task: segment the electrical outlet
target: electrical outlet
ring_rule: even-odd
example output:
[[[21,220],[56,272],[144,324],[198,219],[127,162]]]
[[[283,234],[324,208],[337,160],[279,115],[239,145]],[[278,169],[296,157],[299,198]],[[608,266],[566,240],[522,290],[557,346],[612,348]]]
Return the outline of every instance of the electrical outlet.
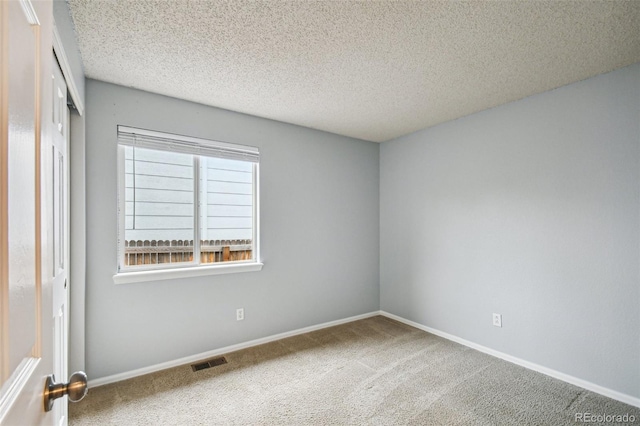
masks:
[[[502,327],[502,316],[501,314],[493,313],[493,325],[497,327]]]
[[[242,308],[238,308],[236,311],[236,315],[237,321],[245,320],[244,319],[244,309]]]

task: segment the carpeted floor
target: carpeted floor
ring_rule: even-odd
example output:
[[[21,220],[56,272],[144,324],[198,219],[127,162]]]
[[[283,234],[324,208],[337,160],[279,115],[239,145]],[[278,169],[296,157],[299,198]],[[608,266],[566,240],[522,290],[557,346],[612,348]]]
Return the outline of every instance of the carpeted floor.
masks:
[[[187,365],[92,389],[84,401],[70,405],[70,425],[268,425],[576,425],[576,413],[636,416],[635,424],[640,425],[640,409],[619,402],[501,360],[386,318],[378,316],[227,354],[227,364],[195,372]]]

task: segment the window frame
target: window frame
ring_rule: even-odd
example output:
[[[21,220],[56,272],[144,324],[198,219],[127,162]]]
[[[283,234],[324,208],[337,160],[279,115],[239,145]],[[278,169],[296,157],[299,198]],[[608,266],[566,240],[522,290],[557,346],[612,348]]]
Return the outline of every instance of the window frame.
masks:
[[[143,134],[159,135],[167,140],[184,141],[209,146],[242,150],[243,145],[232,144],[162,132],[137,129],[126,126],[118,126],[117,155],[117,256],[116,273],[113,277],[114,283],[118,284],[221,274],[258,271],[262,269],[263,264],[260,260],[259,237],[260,216],[259,161],[252,161],[252,259],[244,260],[200,264],[200,242],[201,236],[200,221],[200,165],[202,157],[216,158],[217,156],[191,153],[193,157],[194,177],[193,193],[194,199],[193,207],[194,215],[193,258],[192,262],[150,264],[131,266],[124,266],[125,254],[126,208],[126,181],[125,150],[128,145],[120,143],[120,131],[134,131]],[[142,146],[142,148],[163,151],[162,149]],[[172,152],[169,148],[164,151]],[[258,149],[253,147],[247,148]]]

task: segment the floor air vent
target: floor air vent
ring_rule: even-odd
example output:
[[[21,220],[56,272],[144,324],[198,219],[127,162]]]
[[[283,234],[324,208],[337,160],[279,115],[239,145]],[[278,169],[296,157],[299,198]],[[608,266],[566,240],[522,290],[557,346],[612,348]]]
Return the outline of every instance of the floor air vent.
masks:
[[[227,360],[223,357],[218,357],[205,361],[204,361],[191,365],[193,372],[225,364],[227,363]]]

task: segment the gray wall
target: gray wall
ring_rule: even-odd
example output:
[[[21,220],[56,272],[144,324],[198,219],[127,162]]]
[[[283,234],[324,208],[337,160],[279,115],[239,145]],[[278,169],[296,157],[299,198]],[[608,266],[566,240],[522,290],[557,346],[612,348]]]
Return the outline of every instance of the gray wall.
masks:
[[[379,310],[379,145],[227,111],[96,81],[87,80],[87,156],[87,247],[86,368],[91,380],[303,327]],[[117,238],[116,199],[116,128],[118,124],[260,147],[261,235],[262,271],[175,280],[115,285],[111,277],[116,271]],[[235,321],[235,308],[245,308],[245,321]]]
[[[76,111],[72,111],[70,117],[70,152],[68,156],[70,179],[70,192],[69,196],[70,206],[70,270],[69,281],[70,297],[69,368],[71,372],[85,369],[85,343],[84,339],[85,327],[85,261],[86,245],[85,237],[86,229],[85,198],[85,117],[80,115]],[[74,28],[66,0],[54,0],[53,5],[54,21],[71,70],[71,81],[67,81],[68,85],[73,83],[78,90],[79,99],[74,99],[75,103],[85,104],[85,79],[81,56],[77,44]]]
[[[381,256],[380,260],[381,306],[383,310],[525,360],[640,398],[640,63],[630,67],[427,129],[382,145],[380,155]],[[493,312],[503,314],[503,328],[492,327],[491,318]]]

